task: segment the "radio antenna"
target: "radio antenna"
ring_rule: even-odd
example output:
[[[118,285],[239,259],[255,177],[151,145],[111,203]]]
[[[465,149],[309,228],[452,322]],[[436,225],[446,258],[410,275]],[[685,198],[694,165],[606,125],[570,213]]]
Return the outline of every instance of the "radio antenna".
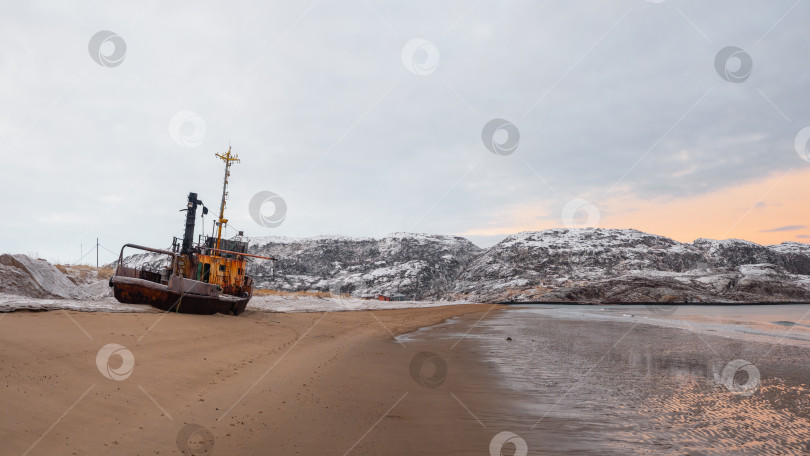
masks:
[[[225,168],[223,185],[223,189],[218,225],[216,245],[216,249],[220,249],[220,244],[223,226],[223,225],[228,223],[228,220],[224,218],[224,212],[226,204],[226,200],[228,195],[227,189],[228,183],[228,179],[230,175],[230,167],[234,162],[239,163],[240,161],[237,154],[232,154],[230,145],[229,143],[229,148],[226,154],[217,153],[216,156],[225,162]]]

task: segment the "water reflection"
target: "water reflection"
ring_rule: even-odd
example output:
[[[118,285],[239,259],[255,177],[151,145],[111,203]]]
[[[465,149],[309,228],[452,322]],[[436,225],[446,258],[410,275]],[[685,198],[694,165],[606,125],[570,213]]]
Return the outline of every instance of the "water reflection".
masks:
[[[557,454],[804,454],[810,433],[810,390],[805,382],[810,380],[810,357],[805,342],[810,339],[801,326],[785,322],[801,322],[805,307],[773,308],[683,308],[666,317],[640,306],[619,306],[605,310],[556,306],[534,308],[507,310],[481,322],[467,337],[475,337],[474,350],[487,362],[503,384],[525,398],[512,406],[512,414],[532,416],[538,433],[560,439]]]

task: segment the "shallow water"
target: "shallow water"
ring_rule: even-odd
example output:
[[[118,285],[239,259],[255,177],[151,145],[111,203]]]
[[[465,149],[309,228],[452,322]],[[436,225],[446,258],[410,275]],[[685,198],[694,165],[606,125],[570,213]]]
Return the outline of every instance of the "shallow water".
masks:
[[[797,346],[810,347],[810,304],[779,304],[777,305],[704,305],[658,306],[631,305],[595,306],[560,305],[536,305],[516,306],[515,311],[520,312],[540,313],[545,316],[566,319],[605,321],[621,321],[688,330],[695,333],[768,343],[777,343]]]
[[[810,306],[683,306],[675,308],[651,308],[631,305],[609,306],[531,305],[494,312],[472,328],[461,325],[448,331],[448,324],[414,333],[402,338],[465,338],[465,345],[489,367],[500,386],[482,394],[499,394],[500,388],[516,393],[518,399],[504,397],[502,410],[482,411],[482,415],[493,417],[529,443],[529,454],[774,454],[807,454],[810,431],[810,336],[806,320],[810,315]]]

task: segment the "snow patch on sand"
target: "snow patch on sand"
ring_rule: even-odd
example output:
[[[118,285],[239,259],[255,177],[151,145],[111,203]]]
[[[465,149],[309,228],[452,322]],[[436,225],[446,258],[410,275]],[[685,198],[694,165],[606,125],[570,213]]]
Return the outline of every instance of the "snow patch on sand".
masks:
[[[471,304],[467,301],[387,301],[346,298],[289,297],[281,296],[258,296],[252,298],[245,310],[287,313],[346,311],[381,310],[411,308],[424,308],[450,305]]]
[[[122,312],[126,313],[141,312],[158,312],[160,311],[147,305],[133,305],[120,303],[113,297],[102,298],[74,299],[45,299],[9,294],[0,294],[0,313],[19,311],[39,311],[68,310],[92,312]]]

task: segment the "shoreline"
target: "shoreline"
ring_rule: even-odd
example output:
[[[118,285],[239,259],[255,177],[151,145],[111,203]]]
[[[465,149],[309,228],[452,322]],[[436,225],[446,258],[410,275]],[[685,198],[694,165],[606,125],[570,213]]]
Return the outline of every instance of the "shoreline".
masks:
[[[602,307],[613,308],[620,306],[641,306],[666,313],[683,306],[710,306],[729,307],[799,305],[810,304],[810,301],[730,302],[615,302],[608,303],[594,302],[563,302],[553,301],[509,302],[472,302],[464,300],[385,301],[373,299],[362,299],[339,296],[302,296],[281,293],[275,294],[254,296],[248,304],[247,311],[280,313],[331,312],[420,308],[441,307],[455,305],[482,304],[510,307],[533,306],[574,306],[586,308]],[[128,313],[158,313],[163,312],[148,305],[122,304],[111,296],[100,296],[84,299],[56,298],[42,298],[4,293],[0,293],[0,314],[19,312],[43,312],[61,310],[85,312]]]

